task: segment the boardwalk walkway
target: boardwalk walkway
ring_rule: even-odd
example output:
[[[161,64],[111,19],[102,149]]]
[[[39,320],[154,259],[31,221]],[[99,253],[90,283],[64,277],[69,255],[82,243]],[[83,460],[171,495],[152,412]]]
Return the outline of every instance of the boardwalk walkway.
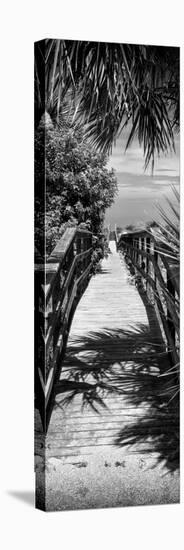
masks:
[[[175,428],[176,418],[172,405],[165,407],[162,383],[163,378],[157,376],[164,369],[167,358],[163,350],[162,338],[153,307],[147,304],[145,295],[141,296],[131,279],[123,258],[116,252],[115,241],[110,241],[111,253],[107,259],[103,260],[101,273],[93,277],[79,304],[74,317],[68,342],[67,351],[60,378],[56,390],[55,401],[46,441],[47,474],[46,481],[46,509],[51,510],[85,508],[178,502],[179,498],[179,482],[177,456],[178,436]],[[41,452],[42,436],[38,429],[36,445],[36,467],[41,468]]]

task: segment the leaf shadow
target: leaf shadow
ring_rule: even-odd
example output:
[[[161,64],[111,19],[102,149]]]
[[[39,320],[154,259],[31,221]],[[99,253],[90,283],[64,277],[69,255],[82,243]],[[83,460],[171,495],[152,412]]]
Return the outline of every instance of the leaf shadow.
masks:
[[[175,471],[179,466],[179,401],[177,397],[174,402],[169,400],[172,394],[172,376],[164,377],[159,375],[168,369],[168,357],[160,337],[154,337],[153,332],[147,325],[139,324],[126,330],[118,329],[113,330],[107,328],[101,331],[92,332],[80,337],[68,347],[61,377],[55,389],[55,402],[54,407],[60,407],[64,411],[76,398],[81,401],[81,411],[91,408],[97,415],[101,415],[103,410],[108,409],[108,398],[114,396],[122,396],[128,408],[142,408],[143,412],[141,416],[137,415],[137,420],[129,425],[122,419],[122,427],[118,431],[113,443],[117,447],[143,445],[148,452],[157,454],[157,461],[161,463],[170,471]]]

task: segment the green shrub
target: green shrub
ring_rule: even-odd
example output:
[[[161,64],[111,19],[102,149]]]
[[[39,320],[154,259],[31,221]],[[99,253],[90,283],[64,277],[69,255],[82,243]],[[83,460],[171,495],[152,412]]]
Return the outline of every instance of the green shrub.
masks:
[[[81,131],[71,125],[63,124],[62,129],[53,126],[47,115],[47,120],[42,120],[35,136],[35,242],[39,250],[44,250],[44,238],[46,242],[46,252],[48,256],[68,226],[79,226],[92,231],[97,238],[94,259],[103,257],[107,248],[105,241],[102,237],[105,212],[112,204],[117,190],[117,184],[114,171],[106,168],[107,159],[105,155],[97,152],[86,142]],[[46,212],[44,213],[43,192],[45,183],[45,194]]]

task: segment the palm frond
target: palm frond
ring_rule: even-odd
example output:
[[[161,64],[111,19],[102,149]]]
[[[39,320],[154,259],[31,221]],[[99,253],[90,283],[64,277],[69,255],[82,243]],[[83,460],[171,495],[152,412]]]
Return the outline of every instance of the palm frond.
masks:
[[[178,274],[179,272],[180,239],[179,212],[180,197],[177,189],[172,185],[173,196],[176,201],[176,205],[174,206],[170,199],[167,198],[167,204],[169,205],[172,216],[159,206],[158,209],[161,216],[161,222],[158,222],[159,233],[157,239],[155,235],[157,245],[155,249],[163,255],[164,253],[169,266],[174,260],[174,264],[178,269]],[[165,372],[166,379],[173,381],[173,376],[175,377],[173,385],[166,389],[166,394],[171,395],[169,399],[168,404],[178,396],[179,392],[179,372],[180,366],[178,362]],[[179,295],[172,295],[167,288],[163,289],[163,295],[169,310],[169,304],[173,309],[175,321],[175,329],[179,339],[179,322],[180,306]]]
[[[174,149],[174,129],[179,123],[179,49],[150,46],[65,40],[49,39],[36,44],[35,53],[35,95],[37,120],[45,108],[57,123],[68,94],[73,106],[73,116],[85,120],[86,136],[90,138],[99,149],[109,153],[116,138],[129,121],[130,127],[130,132],[127,144],[127,148],[136,135],[144,149],[145,169],[151,161],[153,168],[155,155]],[[43,88],[43,69],[45,86]]]

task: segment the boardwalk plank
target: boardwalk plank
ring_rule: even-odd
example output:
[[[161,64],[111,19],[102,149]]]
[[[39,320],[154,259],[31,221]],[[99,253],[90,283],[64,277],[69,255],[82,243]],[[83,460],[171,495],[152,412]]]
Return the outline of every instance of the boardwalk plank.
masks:
[[[179,484],[177,474],[171,479],[169,472],[173,469],[168,458],[172,438],[175,447],[173,433],[177,434],[177,418],[175,409],[171,405],[168,411],[160,390],[161,379],[157,375],[169,366],[160,331],[153,307],[145,304],[131,280],[123,258],[116,252],[115,243],[110,241],[111,254],[102,263],[102,272],[93,277],[77,308],[72,324],[67,347],[66,355],[55,392],[55,404],[45,442],[38,422],[36,421],[37,433],[35,447],[39,469],[39,459],[45,454],[51,468],[47,473],[47,509],[64,509],[99,506],[116,505],[118,496],[119,505],[129,503],[128,490],[133,491],[132,504],[145,503],[177,502],[179,497]],[[168,476],[163,489],[159,465],[164,459]],[[147,479],[141,460],[148,465],[155,466],[154,473]],[[78,495],[80,483],[88,486],[81,502]],[[109,463],[111,467],[111,499],[105,496],[109,483]],[[117,464],[126,464],[126,475],[120,478]],[[81,483],[77,464],[85,469],[85,477]],[[131,475],[135,485],[134,491],[130,481]],[[97,471],[101,472],[99,480]],[[74,472],[72,464],[76,466]]]

